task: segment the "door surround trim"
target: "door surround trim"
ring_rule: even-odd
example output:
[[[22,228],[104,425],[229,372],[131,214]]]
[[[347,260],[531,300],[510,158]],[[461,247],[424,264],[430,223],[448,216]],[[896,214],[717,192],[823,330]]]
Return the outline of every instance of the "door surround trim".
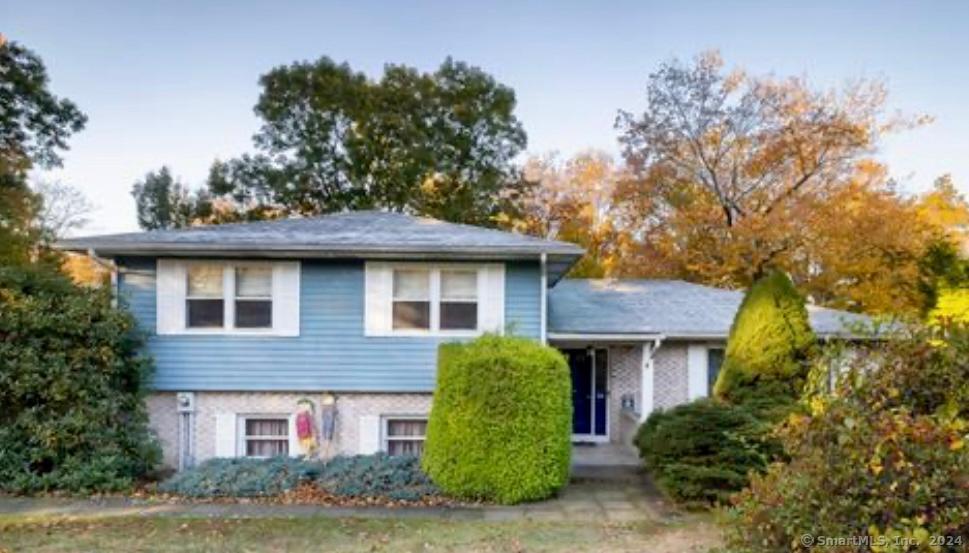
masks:
[[[600,435],[595,434],[595,372],[596,370],[594,356],[590,359],[592,372],[591,373],[593,384],[593,399],[591,406],[593,412],[593,416],[590,422],[592,432],[589,434],[571,434],[571,443],[610,443],[610,437],[611,424],[610,407],[611,379],[610,369],[611,367],[611,355],[607,346],[589,344],[586,348],[576,347],[562,347],[561,350],[580,350],[585,349],[598,350],[602,350],[606,352],[605,375],[606,386],[605,403],[605,430],[604,434]]]

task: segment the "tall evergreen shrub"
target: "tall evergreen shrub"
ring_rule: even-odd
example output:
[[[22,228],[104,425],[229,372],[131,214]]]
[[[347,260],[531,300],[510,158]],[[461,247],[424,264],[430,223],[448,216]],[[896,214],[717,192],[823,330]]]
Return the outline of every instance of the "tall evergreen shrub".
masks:
[[[567,482],[570,464],[572,412],[570,374],[566,361],[557,350],[524,338],[487,335],[465,344],[445,344],[440,347],[438,377],[423,458],[423,467],[435,484],[451,495],[510,503],[542,499],[552,494]]]
[[[143,397],[152,362],[140,353],[142,340],[131,315],[112,306],[108,291],[79,288],[50,268],[27,268],[0,267],[0,492],[24,493],[47,490],[102,491],[123,489],[154,466],[160,455],[149,434]]]
[[[754,283],[743,300],[730,330],[724,362],[714,389],[715,396],[734,403],[755,403],[766,404],[795,400],[799,395],[808,371],[809,356],[816,343],[816,338],[810,326],[804,300],[786,274],[775,270]]]

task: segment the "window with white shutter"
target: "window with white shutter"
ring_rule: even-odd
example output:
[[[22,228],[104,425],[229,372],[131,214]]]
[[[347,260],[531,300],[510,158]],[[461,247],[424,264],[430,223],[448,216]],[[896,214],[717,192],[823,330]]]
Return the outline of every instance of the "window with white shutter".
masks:
[[[300,263],[295,262],[237,261],[207,261],[160,259],[157,264],[156,292],[157,302],[156,326],[158,334],[222,334],[292,336],[299,336]]]
[[[504,266],[500,264],[441,264],[369,262],[366,266],[365,334],[369,336],[474,336],[486,332],[502,332],[504,324]]]
[[[426,417],[420,416],[392,416],[384,418],[384,434],[382,450],[392,456],[422,456],[428,422]]]
[[[246,457],[272,457],[289,455],[290,431],[290,421],[288,417],[277,417],[247,416],[242,418],[242,426],[241,447],[242,455]]]

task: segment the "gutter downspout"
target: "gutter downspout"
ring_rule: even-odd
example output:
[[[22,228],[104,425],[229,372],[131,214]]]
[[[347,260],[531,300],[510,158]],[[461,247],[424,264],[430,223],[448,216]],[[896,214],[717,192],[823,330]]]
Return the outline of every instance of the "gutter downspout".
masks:
[[[654,408],[654,354],[660,347],[665,337],[660,336],[656,338],[651,342],[644,342],[642,346],[640,405],[640,422],[644,422],[647,418]]]
[[[543,252],[540,256],[540,318],[540,340],[543,345],[547,345],[547,299],[548,291],[547,286],[548,282],[547,271],[547,254]]]

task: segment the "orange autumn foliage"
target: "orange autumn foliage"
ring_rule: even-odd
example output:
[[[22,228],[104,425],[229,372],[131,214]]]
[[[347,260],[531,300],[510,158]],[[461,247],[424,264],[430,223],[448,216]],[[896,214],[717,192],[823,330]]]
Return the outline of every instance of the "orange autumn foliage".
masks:
[[[519,217],[504,221],[505,226],[539,236],[569,240],[584,246],[588,252],[570,276],[602,276],[675,278],[722,287],[745,288],[769,269],[783,269],[814,303],[869,313],[917,314],[924,300],[918,289],[920,260],[931,243],[940,239],[964,242],[969,224],[969,207],[949,180],[941,179],[933,190],[917,198],[899,193],[884,166],[872,159],[881,135],[927,122],[925,117],[883,116],[886,88],[879,81],[859,81],[829,92],[812,89],[805,78],[754,77],[737,70],[726,74],[717,54],[704,54],[688,65],[670,61],[649,77],[646,111],[638,115],[621,113],[618,121],[625,162],[621,167],[604,154],[585,153],[563,163],[553,157],[531,160],[525,170],[531,183]]]

